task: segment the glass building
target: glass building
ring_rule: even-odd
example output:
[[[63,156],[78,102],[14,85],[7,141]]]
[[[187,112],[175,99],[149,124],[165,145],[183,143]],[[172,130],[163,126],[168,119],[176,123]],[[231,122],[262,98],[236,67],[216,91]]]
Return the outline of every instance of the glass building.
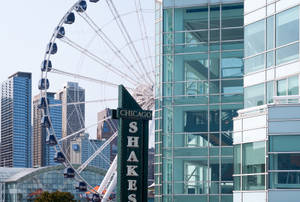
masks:
[[[58,190],[64,192],[69,192],[74,195],[74,200],[79,201],[87,201],[79,196],[84,193],[76,191],[75,186],[77,181],[72,178],[64,178],[63,173],[65,167],[62,164],[57,166],[53,166],[36,168],[0,168],[0,202],[8,201],[13,202],[34,201],[35,198],[45,191],[54,192]],[[105,170],[91,166],[87,166],[81,174],[88,182],[92,187],[94,187],[100,184],[107,170]]]
[[[31,129],[31,90],[32,88],[31,73],[21,72],[17,72],[9,77],[6,81],[2,83],[1,88],[1,155],[0,167],[22,167],[24,168],[32,166],[31,159],[31,138],[32,134]]]
[[[70,162],[73,164],[82,164],[88,160],[105,142],[105,140],[91,139],[89,139],[89,134],[87,133],[81,133],[77,138],[70,141]],[[110,156],[111,152],[109,146],[107,146],[102,150],[101,154],[99,154],[88,164],[105,170],[109,169],[110,165]]]
[[[48,134],[45,128],[42,127],[41,123],[42,111],[38,108],[40,97],[40,95],[36,95],[33,100],[33,155],[33,166],[41,166],[39,167],[54,165],[58,164],[54,162],[54,156],[56,152],[53,146],[46,145],[45,141]],[[47,92],[47,98],[50,104],[55,104],[59,106],[54,106],[50,107],[50,116],[52,121],[52,125],[54,129],[56,137],[59,139],[62,137],[62,113],[61,100],[55,99],[55,93]]]
[[[212,1],[202,0],[184,0],[180,1],[170,0],[156,1],[156,67],[155,134],[155,201],[185,201],[226,202],[232,201],[233,179],[233,148],[232,143],[233,117],[237,116],[237,110],[243,108],[243,77],[244,65],[243,60],[244,54],[243,1],[233,0],[216,0]]]
[[[238,112],[238,116],[234,120],[234,189],[233,194],[234,202],[250,201],[263,202],[280,202],[285,201],[294,202],[299,201],[300,191],[300,163],[299,136],[300,132],[299,123],[299,100],[299,77],[300,71],[299,48],[299,32],[300,0],[245,0],[244,5],[244,43],[245,52],[244,63],[245,67],[244,76],[244,109]]]

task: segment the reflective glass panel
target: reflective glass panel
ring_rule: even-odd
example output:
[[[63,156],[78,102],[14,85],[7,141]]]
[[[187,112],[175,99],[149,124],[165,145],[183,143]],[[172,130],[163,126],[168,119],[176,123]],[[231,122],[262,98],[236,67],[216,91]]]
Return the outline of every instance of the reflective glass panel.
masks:
[[[265,190],[265,175],[251,175],[247,176],[243,176],[242,179],[243,183],[242,188],[244,190]]]
[[[300,143],[300,136],[298,135],[286,135],[282,136],[270,136],[269,145],[270,152],[300,152],[300,146],[299,141]]]
[[[299,58],[299,45],[300,44],[296,43],[294,44],[280,48],[276,50],[276,65],[280,65],[280,64],[294,60]]]
[[[249,58],[245,60],[245,74],[255,71],[262,69],[264,69],[265,63],[265,54],[261,54],[259,55],[258,55],[254,57]]]
[[[299,9],[300,8],[297,7],[290,9],[280,13],[276,15],[276,47],[280,46],[299,40]]]
[[[244,91],[244,104],[245,108],[262,105],[265,103],[264,98],[264,84],[260,84],[258,85],[253,86],[249,87],[246,87]]]
[[[243,160],[242,165],[242,172],[245,173],[261,173],[265,172],[265,142],[256,142],[252,143],[247,143],[242,145]]]
[[[262,20],[246,26],[245,29],[245,57],[247,57],[261,52],[265,50],[265,20]]]

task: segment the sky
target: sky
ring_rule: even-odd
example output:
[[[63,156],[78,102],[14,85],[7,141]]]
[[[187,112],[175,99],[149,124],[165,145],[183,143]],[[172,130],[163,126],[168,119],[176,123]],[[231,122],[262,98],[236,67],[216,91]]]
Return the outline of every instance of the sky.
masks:
[[[1,27],[0,32],[0,57],[1,61],[0,76],[0,82],[5,81],[9,76],[18,71],[32,72],[32,94],[33,96],[39,93],[37,88],[39,80],[41,76],[40,65],[43,60],[47,43],[49,42],[55,28],[66,12],[77,1],[71,0],[30,0],[28,1],[21,0],[17,1],[1,1],[0,23]],[[117,84],[124,84],[129,86],[130,84],[120,77],[102,67],[97,63],[64,43],[58,42],[58,54],[51,58],[54,68],[95,78],[108,81],[112,81]],[[112,65],[119,68],[121,72],[131,75],[124,68],[121,62],[117,60],[115,56],[105,44],[85,22],[82,17],[76,16],[76,22],[73,26],[65,25],[66,31],[66,36],[107,61]],[[126,42],[119,31],[117,25],[113,20],[113,16],[109,12],[109,10],[102,0],[96,4],[88,3],[88,14],[107,35],[110,39],[135,66],[136,60],[130,56],[129,50]],[[142,36],[138,26],[136,13],[130,13],[134,10],[134,6],[123,0],[114,0],[117,7],[133,40],[136,44],[137,49],[140,54],[144,51],[145,58],[149,54],[143,49],[141,40]],[[74,80],[79,82],[82,87],[86,88],[86,100],[92,100],[106,98],[117,98],[116,90],[102,85],[98,86],[89,82]],[[73,80],[69,77],[49,74],[50,86],[50,91],[56,92],[61,89],[66,81]],[[86,109],[86,125],[96,121],[96,117],[95,112],[105,107],[110,107],[111,103],[107,102],[100,106],[92,106]],[[154,33],[154,20],[151,12],[144,14],[149,36],[153,37]],[[146,0],[141,0],[143,8],[153,8],[152,1]],[[148,66],[151,65],[149,61],[145,60]],[[152,54],[153,43],[151,43],[151,53]],[[91,133],[95,134],[94,128]]]

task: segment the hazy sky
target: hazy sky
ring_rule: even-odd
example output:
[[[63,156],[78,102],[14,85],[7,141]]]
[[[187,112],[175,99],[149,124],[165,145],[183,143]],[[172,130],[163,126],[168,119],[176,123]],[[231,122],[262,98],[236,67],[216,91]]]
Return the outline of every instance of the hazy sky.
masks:
[[[33,77],[32,82],[33,96],[39,93],[37,86],[38,81],[40,78],[40,65],[44,56],[46,46],[55,28],[68,9],[77,1],[73,0],[21,0],[13,1],[1,1],[0,23],[1,27],[0,48],[0,57],[1,61],[0,76],[0,82],[6,80],[8,76],[18,71],[32,72]],[[61,70],[73,72],[103,80],[112,81],[118,84],[125,83],[121,78],[108,71],[80,53],[63,43],[58,42],[58,54],[51,58],[54,67]],[[122,72],[129,73],[119,61],[115,57],[110,50],[97,36],[83,20],[76,16],[76,22],[72,25],[65,25],[67,36],[107,61],[120,68]],[[101,0],[96,4],[88,3],[88,14],[94,19],[98,26],[102,28],[110,39],[119,47],[130,61],[135,65],[135,60],[129,56],[129,51],[126,47],[126,42],[122,37],[115,22],[110,22],[113,18],[108,9],[105,1]],[[140,31],[137,27],[139,26],[137,19],[136,13],[122,16],[129,33],[136,44],[138,51],[144,58],[148,54],[143,54]],[[87,94],[87,100],[106,98],[116,98],[117,94],[104,86],[100,87],[79,81],[81,86],[85,87]],[[55,92],[62,88],[65,82],[71,80],[70,78],[56,75],[50,75],[50,90]],[[131,12],[135,9],[133,5],[134,0],[127,1],[121,0],[114,0],[121,14]],[[105,106],[94,106],[87,108],[86,125],[88,125],[96,120],[96,111],[100,111],[100,107],[109,107],[110,103],[106,103]],[[146,25],[149,36],[153,37],[154,24],[153,11],[145,14]],[[143,8],[153,8],[153,4],[154,0],[141,0]],[[151,47],[151,53],[152,55],[154,45],[152,40]],[[91,133],[95,134],[94,128]]]

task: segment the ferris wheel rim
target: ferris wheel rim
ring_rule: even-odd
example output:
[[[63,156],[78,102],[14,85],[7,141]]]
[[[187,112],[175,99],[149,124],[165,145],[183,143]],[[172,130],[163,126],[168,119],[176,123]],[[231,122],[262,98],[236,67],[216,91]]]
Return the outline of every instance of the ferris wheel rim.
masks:
[[[77,0],[70,8],[65,14],[59,22],[59,23],[53,33],[48,44],[49,45],[51,46],[48,47],[50,51],[52,50],[54,45],[58,38],[59,30],[58,28],[63,26],[64,25],[64,21],[69,14],[73,12],[76,14],[75,9],[78,4],[84,0]],[[56,135],[55,131],[53,127],[50,111],[51,106],[48,102],[48,88],[43,89],[45,90],[40,90],[40,98],[44,97],[45,98],[46,106],[46,111],[42,111],[42,115],[45,116],[49,116],[50,128],[46,129],[48,135],[54,135],[55,139],[59,142],[59,140]],[[75,180],[77,181],[81,181],[85,182],[88,187],[96,193],[101,194],[92,186],[88,183],[86,179],[81,176],[80,172],[76,169],[68,158],[67,157],[66,162],[62,163],[63,164],[65,168],[70,167],[75,171],[76,175]],[[46,51],[44,55],[44,63],[46,60],[46,71],[41,71],[41,78],[44,79],[44,85],[46,85],[46,82],[48,78],[48,66],[51,61],[51,59],[50,61],[52,55],[51,53]],[[57,144],[54,148],[56,152],[60,152],[59,151],[63,153],[65,157],[67,156],[61,144]],[[116,84],[111,83],[112,86],[116,87],[118,85]],[[145,75],[146,77],[147,73],[146,71]],[[153,69],[152,71],[149,72],[153,72]],[[55,70],[55,68],[52,69]],[[151,57],[153,56],[148,56]]]

